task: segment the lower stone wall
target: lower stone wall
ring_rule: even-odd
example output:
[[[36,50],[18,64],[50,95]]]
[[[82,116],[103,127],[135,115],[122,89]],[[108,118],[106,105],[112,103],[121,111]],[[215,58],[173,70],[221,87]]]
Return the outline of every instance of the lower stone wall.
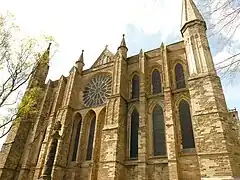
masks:
[[[184,156],[180,156],[178,160],[179,164],[179,174],[180,180],[200,180],[200,172],[198,160],[197,155],[182,155]]]
[[[169,180],[169,177],[168,164],[152,164],[154,165],[149,165],[148,168],[148,180]]]
[[[64,179],[69,180],[88,180],[90,177],[91,171],[91,167],[76,167],[72,168],[69,168],[66,173],[64,177]]]
[[[131,166],[127,166],[125,169],[125,180],[137,180],[138,178],[138,166],[136,165],[129,165]]]

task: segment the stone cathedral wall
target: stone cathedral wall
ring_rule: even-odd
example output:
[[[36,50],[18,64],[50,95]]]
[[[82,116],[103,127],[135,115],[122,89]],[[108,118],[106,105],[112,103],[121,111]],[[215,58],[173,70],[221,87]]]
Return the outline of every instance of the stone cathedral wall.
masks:
[[[59,146],[57,150],[58,155],[54,167],[53,180],[59,180],[63,178],[65,180],[105,180],[101,177],[112,176],[118,172],[120,179],[131,180],[137,180],[143,178],[150,180],[165,180],[174,179],[170,177],[172,155],[176,159],[178,171],[178,176],[180,180],[196,180],[200,179],[200,170],[199,159],[195,148],[189,149],[183,149],[179,114],[178,109],[180,101],[184,99],[191,105],[190,95],[187,82],[189,75],[184,46],[183,41],[172,44],[166,46],[166,57],[163,56],[163,49],[159,48],[146,52],[144,62],[139,60],[140,55],[136,55],[129,57],[125,63],[123,72],[124,84],[120,93],[121,98],[117,99],[109,99],[109,102],[101,106],[93,107],[86,107],[83,102],[83,92],[85,87],[91,79],[100,74],[105,74],[113,76],[117,73],[113,69],[114,63],[110,62],[102,66],[94,67],[83,72],[81,77],[74,68],[67,78],[62,76],[59,80],[48,83],[50,93],[46,90],[49,97],[46,102],[50,101],[49,106],[44,108],[45,115],[44,118],[45,122],[40,129],[43,131],[39,146],[34,155],[37,166],[31,167],[29,178],[34,180],[40,177],[46,158],[54,122],[58,120],[63,122],[62,138],[59,142]],[[172,116],[173,125],[174,129],[171,133],[167,131],[169,124],[165,126],[165,136],[174,136],[174,141],[170,146],[166,146],[167,155],[153,156],[153,147],[152,116],[153,108],[158,104],[163,108],[165,121],[169,120]],[[145,141],[141,141],[139,147],[139,153],[145,150],[146,159],[131,159],[129,153],[129,129],[132,110],[136,108],[144,122],[145,126],[139,130],[138,138],[146,132],[146,137]],[[225,126],[229,129],[233,129],[226,135],[231,145],[229,148],[238,147],[240,141],[236,140],[235,136],[239,136],[240,131],[239,124],[235,118],[238,115],[234,112],[229,112],[229,123]],[[76,117],[82,120],[82,124],[76,161],[72,161],[71,157],[74,141],[73,137],[74,122]],[[92,160],[86,160],[88,142],[90,127],[90,119],[96,115],[96,120],[94,138]],[[177,63],[181,63],[183,67],[185,78],[186,88],[176,89],[174,68]],[[141,97],[147,98],[143,103],[139,99],[131,99],[132,82],[132,78],[136,73],[140,78]],[[152,73],[155,68],[160,72],[162,80],[162,92],[158,94],[152,94]],[[219,161],[215,162],[215,158],[208,157],[201,161],[209,165],[210,170],[212,163],[219,163],[219,172],[224,172],[224,166],[228,163]],[[239,161],[239,148],[234,149],[228,149],[233,152],[231,162]],[[208,125],[209,120],[201,115],[201,121]],[[234,172],[240,169],[240,163],[232,167]],[[214,142],[209,142],[209,146],[204,147],[206,151],[210,151],[211,145]],[[221,149],[221,140],[218,141],[219,147],[217,150]],[[170,95],[165,92],[168,87],[170,90]],[[213,134],[209,133],[203,137],[207,138]],[[115,142],[119,143],[114,152]],[[141,168],[142,163],[145,163],[147,167]],[[119,129],[113,127],[118,123]],[[141,173],[145,173],[145,177],[141,177]],[[218,80],[213,83],[220,83]],[[226,137],[221,137],[223,141]],[[104,160],[108,163],[103,164]],[[112,86],[118,86],[117,83]],[[198,101],[204,101],[202,98]],[[116,172],[116,166],[119,170]],[[204,148],[202,145],[199,149]],[[100,173],[99,169],[103,169]]]

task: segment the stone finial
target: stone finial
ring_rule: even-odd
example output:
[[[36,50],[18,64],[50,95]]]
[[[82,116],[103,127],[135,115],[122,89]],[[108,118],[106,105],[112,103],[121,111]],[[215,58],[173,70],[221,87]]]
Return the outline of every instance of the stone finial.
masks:
[[[125,34],[122,35],[122,40],[120,45],[118,49],[123,48],[121,47],[128,49],[126,45],[125,38]]]
[[[144,53],[142,49],[140,49],[139,56],[140,58],[144,57]]]
[[[205,22],[201,14],[197,8],[194,2],[192,1],[194,0],[183,0],[182,10],[182,14],[181,27],[182,28],[187,24],[192,21],[196,20],[200,21]]]
[[[82,50],[82,52],[77,62],[82,62],[83,64],[84,60],[84,50]]]

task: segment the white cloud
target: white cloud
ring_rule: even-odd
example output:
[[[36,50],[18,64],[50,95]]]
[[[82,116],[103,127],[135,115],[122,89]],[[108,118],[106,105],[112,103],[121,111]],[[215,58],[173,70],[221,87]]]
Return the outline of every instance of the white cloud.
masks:
[[[42,33],[54,36],[60,46],[58,51],[51,61],[50,66],[49,78],[53,80],[58,79],[63,73],[66,77],[69,71],[80,55],[82,49],[84,49],[85,63],[87,69],[91,66],[104,48],[107,43],[111,51],[115,52],[120,42],[122,34],[126,32],[126,27],[130,24],[147,34],[161,32],[163,43],[168,36],[174,33],[179,33],[180,28],[182,1],[170,0],[100,0],[50,0],[41,0],[36,1],[28,0],[0,0],[0,11],[4,12],[8,10],[16,15],[17,21],[23,33],[27,35],[37,36]],[[218,62],[225,58],[229,57],[229,53],[225,50],[214,57]],[[126,34],[126,38],[130,38]]]
[[[120,42],[122,33],[125,33],[127,25],[131,24],[149,34],[159,32],[165,37],[175,31],[179,31],[180,29],[181,1],[169,0],[162,0],[158,1],[154,0],[120,0],[102,0],[104,1],[92,0],[83,1],[75,0],[52,0],[50,1],[46,0],[38,1],[24,0],[20,1],[16,0],[3,0],[1,3],[0,11],[4,11],[8,10],[16,15],[18,24],[23,32],[28,35],[38,35],[42,33],[54,36],[56,40],[60,45],[58,52],[52,60],[50,69],[49,78],[54,79],[60,78],[61,74],[67,75],[74,63],[80,55],[81,49],[85,49],[85,61],[86,67],[90,67],[99,55],[107,43],[110,49],[115,52]]]

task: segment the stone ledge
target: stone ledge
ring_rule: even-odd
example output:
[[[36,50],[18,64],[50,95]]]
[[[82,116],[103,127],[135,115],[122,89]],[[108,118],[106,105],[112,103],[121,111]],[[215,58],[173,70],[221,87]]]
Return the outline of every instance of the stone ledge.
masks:
[[[105,125],[103,129],[103,131],[112,130],[112,129],[116,129],[120,126],[117,124],[111,124],[109,125]]]
[[[223,155],[223,154],[227,155],[230,153],[226,151],[221,151],[223,152],[217,152],[203,153],[197,153],[198,156],[207,155],[211,156],[218,155]]]
[[[240,180],[240,177],[234,178],[230,176],[223,176],[225,177],[221,176],[219,177],[215,177],[205,178],[201,178],[201,180]]]

